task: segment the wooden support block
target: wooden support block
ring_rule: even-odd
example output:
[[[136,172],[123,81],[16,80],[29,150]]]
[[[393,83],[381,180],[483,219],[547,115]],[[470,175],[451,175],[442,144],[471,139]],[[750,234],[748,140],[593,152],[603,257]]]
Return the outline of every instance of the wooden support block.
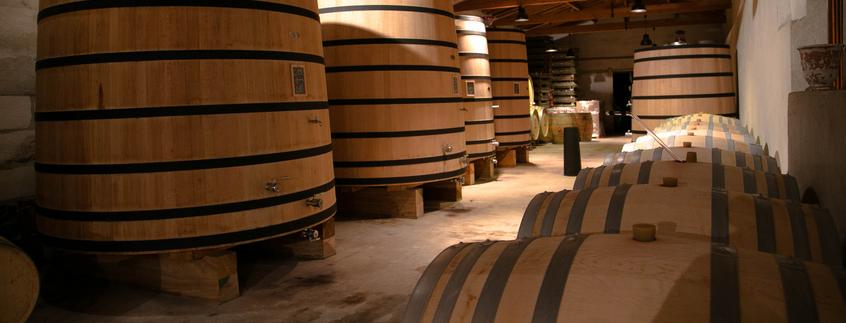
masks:
[[[354,191],[341,191],[337,192],[338,203],[338,215],[345,216],[371,218],[386,217],[409,218],[418,218],[424,213],[423,192],[422,188],[415,188],[400,190],[389,190],[383,187],[376,187],[374,188],[366,188]]]
[[[425,200],[456,202],[462,200],[462,185],[456,178],[451,180],[450,180],[424,184],[422,187]]]
[[[485,179],[493,179],[495,176],[495,170],[494,165],[493,158],[486,158],[484,159],[477,160],[473,162],[476,173],[476,178]]]
[[[475,167],[475,163],[473,162],[468,163],[468,164],[463,177],[464,185],[474,185],[475,183],[475,172],[476,174]]]
[[[224,302],[239,297],[239,291],[236,253],[229,250],[217,250],[206,252],[192,252],[170,253],[154,255],[118,256],[105,255],[96,257],[96,262],[102,276],[108,280],[135,286],[174,294]]]
[[[516,167],[517,163],[516,150],[514,149],[509,149],[496,152],[498,162],[497,165],[499,167]]]
[[[516,148],[516,162],[519,163],[529,163],[529,155],[527,147]]]

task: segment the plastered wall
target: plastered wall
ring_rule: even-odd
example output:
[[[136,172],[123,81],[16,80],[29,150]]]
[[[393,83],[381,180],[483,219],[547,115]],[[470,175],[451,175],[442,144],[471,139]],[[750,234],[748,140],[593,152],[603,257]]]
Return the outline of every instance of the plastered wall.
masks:
[[[803,90],[808,86],[803,77],[797,48],[805,45],[827,43],[827,0],[745,0],[743,4],[743,10],[737,45],[739,104],[741,118],[755,136],[760,137],[762,144],[767,144],[771,155],[778,159],[783,171],[789,171],[788,157],[787,116],[788,96],[789,92]]]

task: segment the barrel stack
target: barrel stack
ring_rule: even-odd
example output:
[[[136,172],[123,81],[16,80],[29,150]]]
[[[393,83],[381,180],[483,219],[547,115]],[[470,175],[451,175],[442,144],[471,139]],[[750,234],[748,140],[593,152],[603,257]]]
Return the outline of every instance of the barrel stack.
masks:
[[[530,119],[529,78],[525,31],[518,28],[498,28],[487,28],[488,43],[492,80],[492,89],[495,108],[495,130],[496,140],[499,144],[497,153],[498,167],[514,167],[518,163],[528,163],[528,153],[531,143],[531,123]]]
[[[575,179],[574,190],[538,193],[528,204],[516,240],[463,243],[445,249],[425,270],[409,302],[404,322],[450,321],[501,322],[591,322],[602,321],[705,322],[842,322],[846,317],[846,272],[844,268],[846,224],[810,199],[801,199],[795,178],[781,173],[773,157],[749,152],[737,144],[720,148],[704,147],[709,141],[750,136],[738,120],[700,113],[662,122],[655,134],[662,140],[683,130],[686,142],[668,142],[669,146],[610,155],[603,166],[583,169]]]
[[[422,215],[424,192],[429,200],[459,201],[461,194],[460,178],[465,174],[468,153],[458,47],[452,3],[441,1],[404,1],[320,0],[319,5],[326,60],[326,71],[334,155],[334,170],[339,190],[339,210],[341,214],[367,217],[380,216],[417,218]],[[473,143],[474,154],[484,154],[490,151],[491,144]]]
[[[336,207],[323,52],[316,1],[299,1],[294,4],[267,2],[196,3],[142,2],[128,6],[122,2],[106,2],[93,5],[89,2],[41,1],[38,19],[37,98],[36,122],[37,224],[43,243],[75,254],[94,254],[109,278],[179,294],[222,300],[238,296],[236,255],[229,247],[284,236],[300,237],[301,232],[330,232]],[[333,254],[334,237],[309,235],[317,245],[321,257]],[[143,29],[146,37],[135,37]]]

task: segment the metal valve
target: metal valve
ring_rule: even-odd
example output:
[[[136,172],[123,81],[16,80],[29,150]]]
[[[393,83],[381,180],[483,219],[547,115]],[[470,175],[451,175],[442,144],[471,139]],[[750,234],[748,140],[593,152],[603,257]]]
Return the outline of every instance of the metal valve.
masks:
[[[494,140],[494,141],[491,142],[491,144],[495,146],[499,146],[500,144],[500,143]]]
[[[307,199],[305,202],[307,206],[321,208],[323,205],[323,200],[316,195]]]
[[[466,154],[459,159],[461,165],[463,166],[467,166],[468,164],[468,158]]]
[[[266,183],[265,187],[265,191],[266,190],[270,192],[279,192],[278,183],[276,179],[274,179]]]
[[[497,105],[492,105],[491,108],[493,109],[497,109],[501,106]]]
[[[446,153],[451,153],[453,150],[453,146],[450,144],[448,144],[443,146],[443,152]]]
[[[492,161],[495,166],[498,162],[499,161],[495,158],[492,158]]]
[[[302,236],[310,241],[313,241],[320,240],[320,232],[317,230],[310,228],[306,229],[302,231]]]

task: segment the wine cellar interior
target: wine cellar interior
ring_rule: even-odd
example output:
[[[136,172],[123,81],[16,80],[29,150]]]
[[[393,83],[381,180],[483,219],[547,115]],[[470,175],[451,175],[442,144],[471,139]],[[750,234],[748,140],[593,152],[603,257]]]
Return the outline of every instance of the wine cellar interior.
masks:
[[[0,0],[0,323],[47,322],[509,322],[846,322],[846,147],[841,138],[846,119],[845,0],[179,0]]]

